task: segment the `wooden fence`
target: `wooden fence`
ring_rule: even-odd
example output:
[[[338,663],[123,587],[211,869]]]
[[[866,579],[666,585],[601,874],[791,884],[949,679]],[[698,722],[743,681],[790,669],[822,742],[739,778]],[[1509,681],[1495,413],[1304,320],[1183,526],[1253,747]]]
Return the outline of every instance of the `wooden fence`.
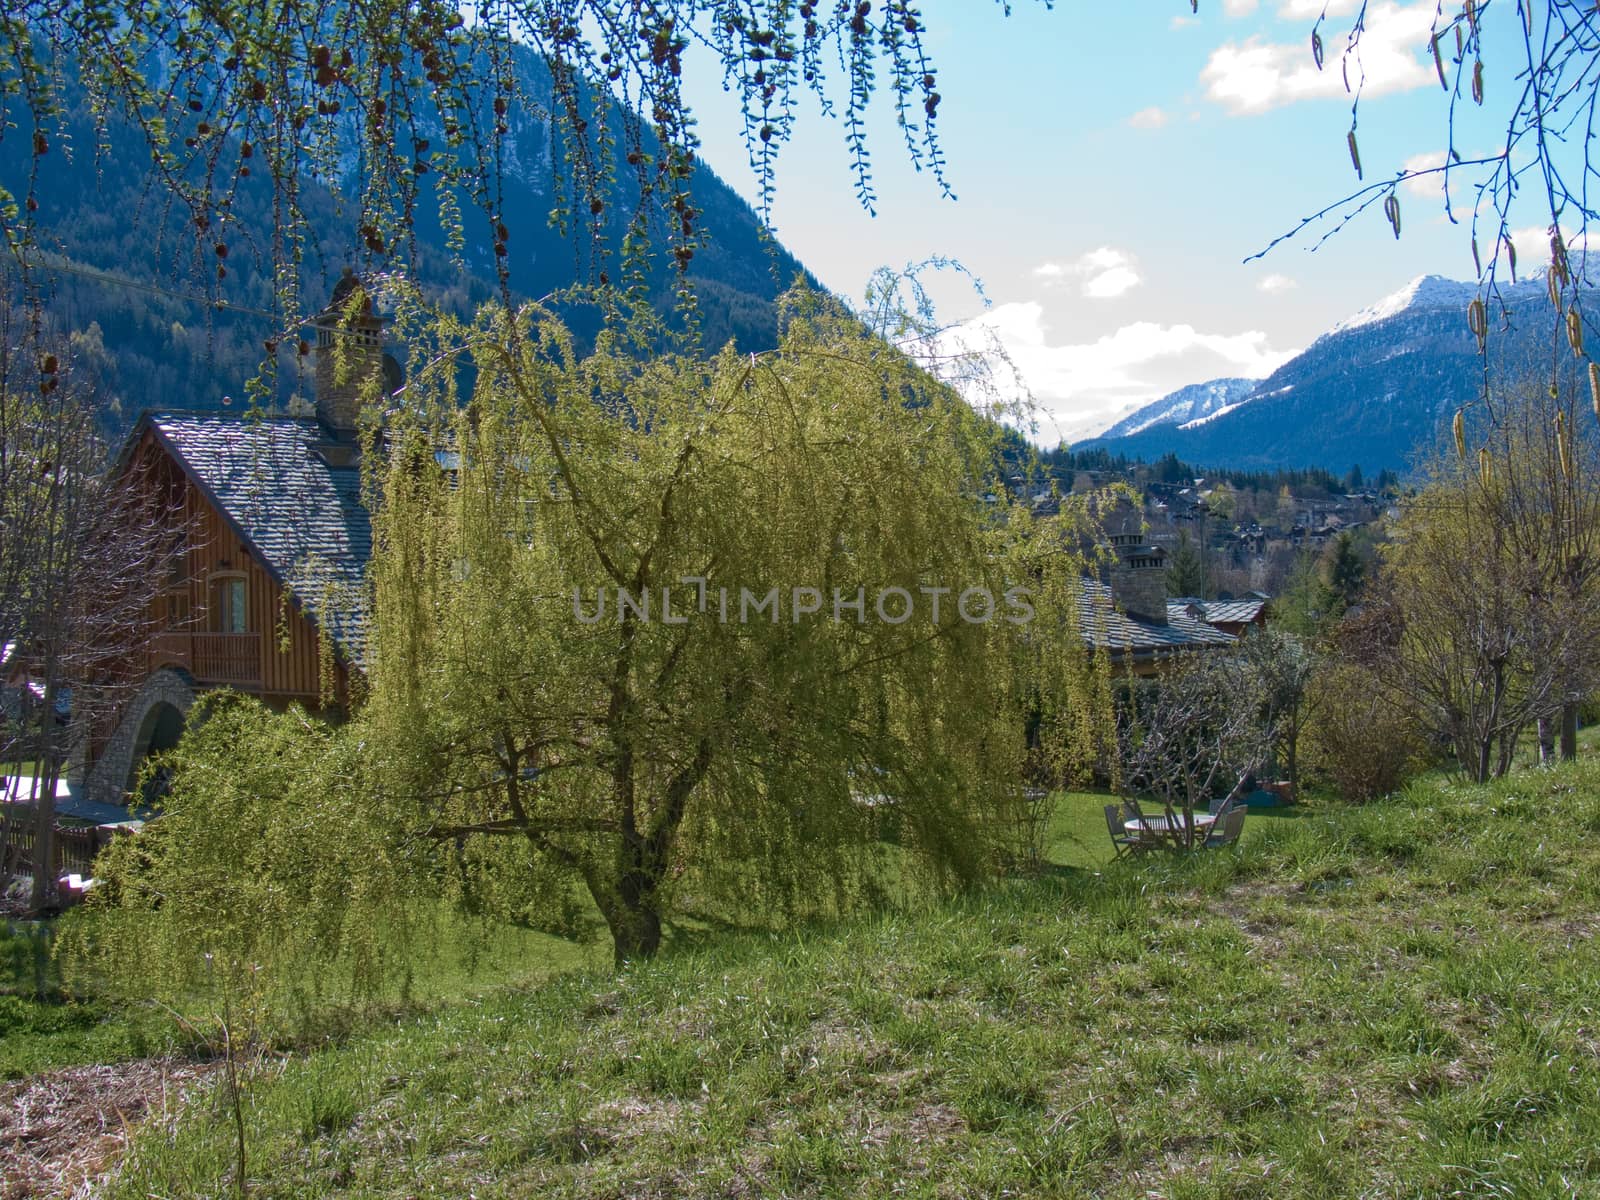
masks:
[[[0,876],[27,876],[33,873],[37,840],[34,811],[30,805],[6,805],[8,811],[0,816]],[[109,830],[55,825],[52,840],[55,877],[75,873],[86,876],[90,874],[94,858],[112,835]]]

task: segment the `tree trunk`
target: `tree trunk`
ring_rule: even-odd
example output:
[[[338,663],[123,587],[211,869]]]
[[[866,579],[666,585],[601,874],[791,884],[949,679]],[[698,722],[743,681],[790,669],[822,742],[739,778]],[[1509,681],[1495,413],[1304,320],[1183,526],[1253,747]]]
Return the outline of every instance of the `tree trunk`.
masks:
[[[584,875],[589,891],[604,919],[613,940],[614,961],[617,966],[653,957],[660,947],[662,924],[659,900],[659,885],[665,873],[665,861],[651,851],[655,849],[650,839],[624,834],[616,854],[614,875],[607,876],[603,870],[585,869]]]
[[[1473,783],[1483,783],[1488,781],[1490,777],[1493,743],[1492,735],[1478,738],[1476,757],[1472,764],[1473,772],[1471,778]]]
[[[1494,778],[1503,778],[1510,770],[1514,763],[1514,758],[1518,740],[1518,734],[1514,731],[1509,733],[1502,734],[1499,740],[1499,751],[1495,769]]]
[[[57,691],[53,659],[48,662],[40,723],[39,751],[34,786],[35,834],[33,852],[33,871],[30,910],[35,916],[53,905],[56,898],[56,882],[54,842],[55,796],[59,767],[55,733],[55,707]]]
[[[1296,721],[1287,738],[1286,764],[1290,795],[1287,799],[1291,803],[1298,803],[1299,799],[1298,750],[1299,727]]]
[[[1563,760],[1573,760],[1577,755],[1576,741],[1578,718],[1578,701],[1569,699],[1563,703],[1561,711],[1560,730],[1560,755]]]
[[[1537,719],[1538,756],[1540,765],[1550,765],[1555,759],[1555,722],[1551,714],[1542,712]]]
[[[660,948],[662,930],[660,914],[652,907],[629,908],[618,906],[615,911],[606,914],[607,923],[613,937],[615,965],[621,967],[630,962],[652,958]]]

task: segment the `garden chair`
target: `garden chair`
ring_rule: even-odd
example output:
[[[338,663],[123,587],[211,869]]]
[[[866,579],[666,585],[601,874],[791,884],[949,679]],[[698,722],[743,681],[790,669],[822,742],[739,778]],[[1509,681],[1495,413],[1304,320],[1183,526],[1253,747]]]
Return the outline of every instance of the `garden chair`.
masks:
[[[1128,833],[1124,827],[1122,815],[1116,805],[1105,805],[1104,810],[1108,829],[1115,851],[1115,857],[1120,858],[1129,853],[1143,848],[1143,839],[1138,835]]]
[[[1242,832],[1247,812],[1243,806],[1232,806],[1214,826],[1211,834],[1204,843],[1207,848],[1224,846],[1236,842]]]
[[[1122,816],[1123,822],[1134,821],[1139,822],[1139,831],[1137,835],[1142,847],[1148,849],[1161,841],[1164,835],[1159,829],[1149,824],[1146,814],[1142,810],[1136,800],[1130,797],[1123,800]]]
[[[1208,805],[1208,812],[1217,817],[1219,822],[1237,803],[1235,795],[1231,793],[1221,799],[1213,798]]]

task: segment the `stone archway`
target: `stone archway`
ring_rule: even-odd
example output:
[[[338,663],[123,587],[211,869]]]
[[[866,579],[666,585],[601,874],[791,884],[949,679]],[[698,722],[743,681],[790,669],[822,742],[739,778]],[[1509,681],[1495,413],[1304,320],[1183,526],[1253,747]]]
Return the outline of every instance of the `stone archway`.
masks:
[[[185,728],[185,712],[163,698],[155,702],[146,712],[134,741],[128,776],[124,784],[124,792],[133,793],[139,784],[139,776],[148,757],[175,747]],[[166,791],[164,785],[156,780],[147,782],[141,801],[146,804],[151,803]]]
[[[163,668],[150,676],[124,711],[122,718],[98,760],[91,767],[85,780],[84,791],[87,800],[120,805],[137,781],[138,771],[148,754],[174,746],[182,732],[184,720],[196,697],[194,681],[187,672],[174,668]]]

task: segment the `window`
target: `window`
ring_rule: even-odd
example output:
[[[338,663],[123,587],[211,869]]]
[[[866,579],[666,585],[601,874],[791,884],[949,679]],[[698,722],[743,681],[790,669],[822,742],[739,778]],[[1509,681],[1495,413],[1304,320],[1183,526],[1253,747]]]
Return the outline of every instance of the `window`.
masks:
[[[213,576],[211,587],[211,628],[213,632],[226,633],[243,633],[247,631],[246,580],[242,575]]]
[[[175,589],[186,585],[190,578],[188,556],[186,551],[179,551],[170,556],[167,563],[166,584],[168,588]]]
[[[187,591],[173,591],[165,594],[165,616],[167,628],[175,630],[186,628],[190,622],[190,599]]]

